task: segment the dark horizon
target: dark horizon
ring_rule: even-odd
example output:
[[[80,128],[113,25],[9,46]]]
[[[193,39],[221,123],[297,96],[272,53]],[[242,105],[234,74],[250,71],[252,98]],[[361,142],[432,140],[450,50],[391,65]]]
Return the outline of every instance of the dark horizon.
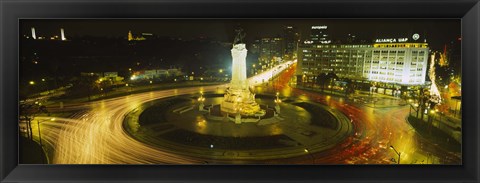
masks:
[[[168,37],[181,37],[185,39],[189,39],[201,37],[205,37],[224,42],[229,42],[233,40],[234,32],[235,28],[241,26],[247,34],[246,38],[248,42],[264,37],[272,37],[281,36],[283,32],[283,27],[290,25],[296,27],[301,35],[301,41],[307,39],[310,34],[310,26],[315,25],[327,25],[329,34],[333,40],[345,39],[348,34],[356,35],[358,39],[366,40],[368,41],[379,38],[388,38],[411,37],[412,34],[417,33],[427,38],[427,42],[433,50],[438,50],[442,49],[444,44],[447,44],[461,37],[460,19],[348,19],[36,19],[34,20],[24,19],[20,21],[20,27],[22,35],[30,35],[30,28],[35,27],[37,36],[44,36],[48,37],[60,34],[60,28],[64,28],[66,37],[90,36],[101,37],[126,37],[129,30],[138,35],[144,32],[152,33],[157,36]]]

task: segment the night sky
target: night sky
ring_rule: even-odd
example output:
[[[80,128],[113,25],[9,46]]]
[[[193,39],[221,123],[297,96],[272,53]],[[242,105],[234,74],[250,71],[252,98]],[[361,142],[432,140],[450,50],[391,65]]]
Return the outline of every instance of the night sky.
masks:
[[[307,39],[310,33],[309,30],[312,25],[327,25],[329,33],[333,39],[344,39],[348,33],[352,33],[360,39],[364,39],[369,41],[378,38],[393,38],[406,37],[411,38],[412,33],[417,33],[422,36],[426,36],[427,41],[432,49],[437,50],[442,49],[443,45],[459,38],[461,34],[461,23],[460,19],[92,19],[88,20],[76,19],[72,19],[64,20],[60,19],[30,20],[20,20],[20,28],[23,34],[30,35],[30,28],[35,27],[37,36],[46,36],[59,35],[60,28],[64,28],[67,37],[86,36],[94,36],[125,37],[130,29],[133,34],[139,34],[143,32],[148,32],[158,36],[175,37],[180,37],[187,39],[198,37],[208,37],[218,41],[231,42],[234,36],[234,29],[239,26],[245,30],[246,34],[247,43],[255,39],[266,37],[280,36],[282,33],[282,27],[286,25],[291,25],[298,28],[302,36],[302,40]]]

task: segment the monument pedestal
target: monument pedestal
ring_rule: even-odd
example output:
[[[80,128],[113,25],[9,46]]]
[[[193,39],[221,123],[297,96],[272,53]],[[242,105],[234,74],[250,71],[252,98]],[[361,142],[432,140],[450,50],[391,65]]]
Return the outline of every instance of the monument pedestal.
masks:
[[[221,104],[221,111],[231,114],[239,114],[246,117],[251,116],[258,116],[265,115],[265,113],[255,101],[255,95],[249,89],[246,76],[246,63],[247,49],[245,48],[245,44],[241,43],[242,44],[235,44],[231,50],[232,56],[232,79],[230,84],[224,96],[224,99]]]
[[[255,101],[255,95],[248,90],[234,89],[228,88],[224,97],[224,99],[221,104],[221,110],[228,113],[233,114],[240,113],[241,115],[248,116],[253,116],[256,114],[264,114],[265,112],[261,110],[260,106]]]

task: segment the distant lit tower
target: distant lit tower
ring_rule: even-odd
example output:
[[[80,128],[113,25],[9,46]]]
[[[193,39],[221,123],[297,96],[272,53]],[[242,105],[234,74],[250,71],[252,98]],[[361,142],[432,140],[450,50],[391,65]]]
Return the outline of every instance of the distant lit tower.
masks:
[[[283,37],[284,39],[284,52],[283,54],[289,59],[293,58],[294,53],[296,53],[297,44],[299,35],[296,28],[292,26],[285,26],[284,29]]]
[[[64,34],[64,30],[65,29],[61,28],[61,40],[64,41],[66,40],[65,33]]]
[[[132,41],[133,40],[133,36],[130,30],[128,33],[128,38],[127,36],[128,41]]]
[[[33,26],[31,29],[32,38],[35,39],[37,39],[35,31],[35,29]]]

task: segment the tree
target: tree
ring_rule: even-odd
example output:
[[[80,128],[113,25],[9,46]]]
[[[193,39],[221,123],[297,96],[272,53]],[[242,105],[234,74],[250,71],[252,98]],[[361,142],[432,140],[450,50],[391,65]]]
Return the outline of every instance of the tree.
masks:
[[[338,80],[338,76],[333,72],[329,72],[327,75],[327,80],[330,86],[332,86],[331,92],[333,92],[333,85],[335,80]]]
[[[74,83],[72,87],[68,89],[68,95],[73,96],[83,96],[86,94],[88,97],[89,102],[91,99],[91,95],[98,91],[99,90],[98,86],[96,82],[98,78],[98,76],[93,75],[91,76],[82,76],[78,78],[75,78],[71,81]]]
[[[332,85],[334,81],[339,79],[339,77],[333,72],[329,72],[327,75],[327,80],[328,80],[330,85]]]
[[[345,79],[346,85],[345,90],[345,94],[348,95],[354,93],[355,89],[355,84],[349,79]]]
[[[327,73],[321,73],[317,76],[316,80],[316,84],[320,85],[323,93],[325,86],[325,83],[326,85],[328,79],[327,78]]]
[[[46,107],[37,102],[33,103],[24,103],[19,105],[20,115],[21,120],[25,120],[27,127],[27,135],[30,140],[32,140],[32,132],[31,121],[39,114],[44,113],[48,113]]]
[[[420,89],[419,92],[418,99],[418,103],[419,105],[417,109],[417,119],[420,111],[420,119],[424,120],[423,119],[424,115],[424,112],[427,108],[427,103],[430,97],[429,92],[424,89]]]
[[[113,85],[113,81],[110,79],[105,79],[107,80],[103,80],[98,83],[99,86],[103,92],[106,97],[108,91],[110,91]]]

